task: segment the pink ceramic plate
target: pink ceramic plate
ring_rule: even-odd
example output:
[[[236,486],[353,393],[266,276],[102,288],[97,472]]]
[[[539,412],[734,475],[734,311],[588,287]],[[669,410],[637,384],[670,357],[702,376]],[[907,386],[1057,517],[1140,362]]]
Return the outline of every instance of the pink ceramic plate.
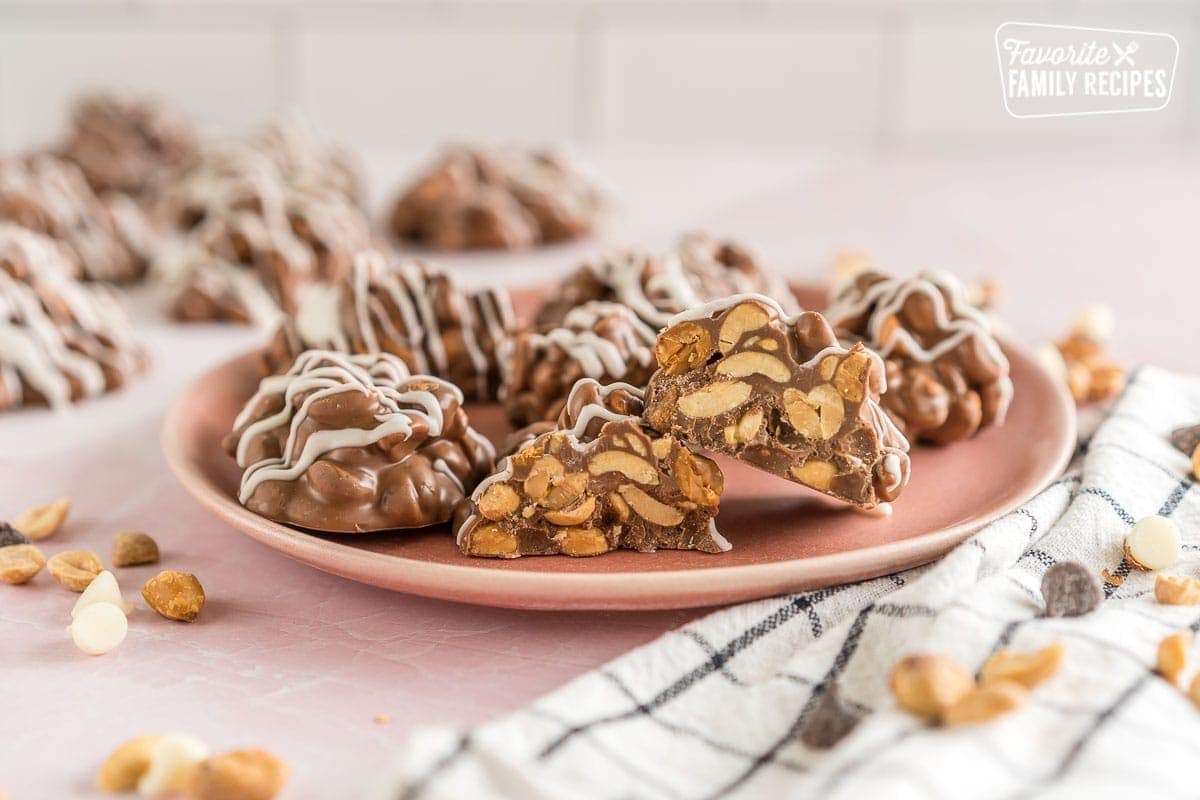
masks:
[[[446,526],[384,535],[326,536],[294,529],[256,516],[235,501],[240,471],[218,444],[256,384],[253,353],[236,359],[200,377],[176,401],[165,419],[163,445],[168,462],[186,490],[223,521],[290,557],[333,574],[393,590],[470,603],[530,609],[654,609],[723,604],[877,576],[934,560],[982,526],[1027,501],[1064,469],[1074,445],[1074,410],[1069,398],[1024,352],[1006,345],[1016,393],[1006,424],[948,448],[916,447],[912,454],[912,480],[889,518],[872,517],[837,506],[796,485],[719,457],[727,481],[717,525],[735,547],[723,555],[670,551],[648,554],[620,551],[593,558],[529,557],[512,560],[473,559],[460,555]],[[508,430],[499,406],[469,407],[473,424],[498,440]],[[822,291],[812,288],[796,292],[807,307],[821,308]],[[536,302],[535,292],[517,297],[519,310]]]

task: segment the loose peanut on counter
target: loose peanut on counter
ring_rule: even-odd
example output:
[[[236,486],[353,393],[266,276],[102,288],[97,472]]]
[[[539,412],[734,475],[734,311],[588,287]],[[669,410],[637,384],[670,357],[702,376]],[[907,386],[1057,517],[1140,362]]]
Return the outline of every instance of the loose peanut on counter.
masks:
[[[117,534],[113,543],[112,562],[115,567],[121,567],[134,566],[157,563],[160,557],[159,549],[155,540],[146,533],[130,531]]]
[[[31,544],[0,546],[0,581],[14,585],[24,584],[31,580],[46,565],[46,559],[40,550]]]
[[[172,734],[159,737],[152,750],[149,766],[139,779],[137,788],[140,796],[154,798],[169,798],[186,796],[197,765],[210,754],[207,744],[192,736],[181,734]]]
[[[1060,666],[1066,647],[1059,641],[1048,646],[1033,652],[999,651],[989,658],[981,670],[980,682],[985,685],[1002,682],[1014,682],[1030,690],[1055,674]]]
[[[1200,581],[1190,577],[1165,575],[1160,573],[1156,577],[1154,592],[1156,600],[1161,604],[1190,606],[1200,603]]]
[[[74,592],[83,592],[91,582],[104,568],[100,557],[92,551],[75,550],[58,553],[49,559],[47,567],[51,574],[60,584]]]
[[[948,708],[957,702],[973,688],[974,680],[965,667],[953,659],[936,655],[914,655],[902,658],[892,669],[889,682],[891,690],[900,706],[911,713],[929,720],[939,720]]]
[[[1188,692],[1188,696],[1196,707],[1200,710],[1200,672],[1193,679],[1190,684]]]
[[[135,791],[141,779],[149,769],[154,751],[161,737],[153,735],[134,738],[124,743],[113,752],[101,767],[95,778],[95,785],[101,791],[114,793]]]
[[[222,754],[205,759],[197,765],[191,777],[189,796],[195,800],[271,800],[279,794],[287,780],[287,768],[283,761],[269,752],[259,749],[250,749]]]
[[[969,690],[960,699],[945,710],[942,716],[942,722],[947,725],[971,724],[987,721],[1020,707],[1028,700],[1029,694],[1028,689],[1020,684],[1012,681],[998,680]]]
[[[1181,549],[1181,538],[1178,529],[1172,521],[1166,517],[1154,515],[1138,520],[1126,537],[1124,547],[1126,556],[1133,565],[1141,569],[1151,571],[1172,567],[1179,561]]]
[[[71,504],[70,500],[64,496],[49,504],[31,507],[25,511],[13,520],[13,526],[34,541],[44,539],[54,534],[63,524],[70,510]]]
[[[1186,665],[1187,650],[1191,643],[1194,634],[1189,630],[1184,630],[1166,637],[1160,642],[1157,653],[1156,671],[1169,682],[1177,685],[1181,674]]]
[[[199,581],[194,575],[172,571],[163,571],[146,583],[142,590],[142,596],[150,607],[165,618],[192,623],[198,616],[205,603],[205,593]]]

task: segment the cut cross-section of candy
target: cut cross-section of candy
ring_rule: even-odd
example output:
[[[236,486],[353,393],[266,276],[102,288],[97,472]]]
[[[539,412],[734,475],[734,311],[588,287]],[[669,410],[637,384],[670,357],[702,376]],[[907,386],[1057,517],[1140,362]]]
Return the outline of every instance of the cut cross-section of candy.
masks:
[[[907,482],[909,470],[908,443],[879,405],[885,375],[879,357],[862,346],[842,347],[822,315],[811,311],[790,317],[770,297],[743,293],[677,315],[659,335],[655,351],[659,368],[650,381],[646,396],[645,421],[654,429],[669,433],[700,448],[721,453],[864,509],[896,499]]]
[[[593,556],[623,547],[649,553],[657,549],[692,549],[715,553],[730,549],[713,524],[723,486],[723,477],[715,462],[693,452],[676,437],[653,432],[641,421],[642,390],[621,382],[601,387],[595,380],[583,379],[574,386],[556,428],[518,444],[517,451],[501,460],[496,472],[479,484],[469,502],[460,507],[456,526],[459,548],[468,555],[505,558],[533,555]]]

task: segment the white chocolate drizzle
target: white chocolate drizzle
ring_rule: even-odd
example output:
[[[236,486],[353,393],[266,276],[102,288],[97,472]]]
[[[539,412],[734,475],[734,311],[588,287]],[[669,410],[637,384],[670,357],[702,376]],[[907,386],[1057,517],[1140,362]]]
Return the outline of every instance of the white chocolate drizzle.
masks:
[[[416,371],[445,375],[451,369],[434,303],[438,298],[434,280],[445,280],[447,296],[442,301],[453,303],[459,318],[462,346],[469,361],[478,396],[487,396],[491,360],[485,351],[481,333],[495,344],[506,340],[513,323],[513,311],[507,293],[494,287],[470,294],[460,291],[449,274],[432,271],[415,261],[389,263],[384,254],[374,249],[357,253],[349,285],[317,284],[301,289],[294,321],[294,349],[317,348],[347,352],[354,348],[355,335],[366,352],[379,352],[383,346],[381,336],[404,346],[411,353]],[[352,331],[347,331],[348,320],[343,314],[344,301],[351,305]],[[397,326],[387,303],[397,311],[402,328]]]
[[[319,458],[338,448],[369,446],[391,436],[412,437],[416,420],[424,422],[430,437],[440,436],[444,426],[443,414],[437,395],[426,389],[402,388],[412,377],[401,358],[385,353],[350,355],[329,351],[311,350],[300,354],[286,374],[265,378],[234,423],[235,430],[243,429],[237,447],[237,462],[244,470],[238,498],[245,504],[262,482],[274,480],[290,481],[301,475]],[[300,452],[296,452],[301,427],[308,418],[312,404],[323,398],[345,392],[357,392],[373,397],[386,410],[375,417],[378,424],[373,428],[323,429],[310,433]],[[280,457],[249,462],[248,449],[252,439],[284,424],[288,426],[288,436]],[[251,423],[250,419],[268,397],[279,397],[283,404],[282,410]],[[422,380],[433,381],[451,390],[461,403],[462,395],[452,384],[427,376],[419,376]]]
[[[870,311],[866,332],[868,343],[885,358],[898,351],[905,357],[921,363],[931,363],[957,348],[970,337],[974,339],[1003,373],[997,382],[1000,394],[995,424],[1002,424],[1012,397],[1012,384],[1008,374],[1008,362],[993,334],[987,315],[968,303],[962,283],[951,274],[939,271],[926,273],[912,278],[889,278],[878,281],[859,294],[847,288],[831,305],[825,314],[835,328]],[[885,342],[882,335],[885,322],[897,314],[913,294],[922,294],[928,298],[933,309],[935,325],[948,335],[930,348],[922,347],[911,333],[899,325],[893,325]]]
[[[604,377],[623,378],[628,371],[630,357],[645,367],[653,360],[653,348],[657,334],[626,305],[603,301],[591,301],[568,311],[560,326],[544,334],[532,333],[529,337],[530,345],[538,352],[543,352],[551,346],[557,346],[579,364],[584,376],[599,380]],[[607,316],[618,316],[624,319],[628,327],[619,329],[621,336],[617,342],[598,335],[593,328]]]
[[[39,392],[53,408],[62,408],[71,401],[72,383],[78,386],[85,397],[100,395],[107,387],[104,367],[124,376],[137,370],[140,356],[130,337],[129,321],[112,291],[100,286],[79,284],[73,267],[54,240],[8,223],[0,223],[0,262],[10,258],[28,269],[28,279],[18,280],[0,268],[0,382],[7,394],[21,401],[25,385]]]

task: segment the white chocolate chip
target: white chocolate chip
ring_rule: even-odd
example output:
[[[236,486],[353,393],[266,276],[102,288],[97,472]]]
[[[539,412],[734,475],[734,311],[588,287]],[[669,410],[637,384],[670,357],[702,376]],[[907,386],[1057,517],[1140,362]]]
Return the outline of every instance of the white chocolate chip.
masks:
[[[126,602],[122,596],[116,577],[109,571],[105,570],[98,574],[91,582],[80,596],[72,610],[71,615],[73,620],[86,607],[99,602],[111,603],[121,609],[126,615],[130,613],[134,606]]]
[[[193,736],[181,734],[163,735],[153,749],[149,768],[138,782],[138,792],[141,796],[151,798],[162,798],[181,793],[186,787],[191,770],[201,761],[210,755],[209,747]]]
[[[1069,332],[1083,336],[1098,342],[1106,342],[1111,340],[1115,329],[1115,319],[1112,309],[1103,305],[1094,305],[1086,308],[1073,320]]]
[[[79,611],[75,616],[68,630],[76,646],[83,652],[90,655],[99,655],[107,653],[119,646],[126,636],[128,629],[128,622],[123,609],[109,602],[94,602]]]
[[[1176,526],[1170,519],[1160,516],[1150,516],[1137,521],[1125,539],[1125,551],[1128,558],[1135,566],[1147,570],[1158,570],[1174,566],[1180,558],[1181,546],[1180,534]]]

